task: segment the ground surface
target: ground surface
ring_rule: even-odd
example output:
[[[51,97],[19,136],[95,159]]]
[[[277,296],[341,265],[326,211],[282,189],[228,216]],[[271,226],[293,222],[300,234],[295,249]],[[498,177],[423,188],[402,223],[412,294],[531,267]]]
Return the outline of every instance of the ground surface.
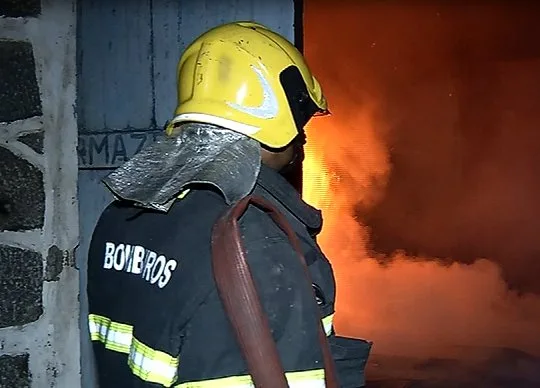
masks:
[[[373,354],[369,362],[367,370],[367,388],[505,388],[540,388],[540,358],[512,349],[467,348],[461,347],[453,349],[443,358],[420,359]]]

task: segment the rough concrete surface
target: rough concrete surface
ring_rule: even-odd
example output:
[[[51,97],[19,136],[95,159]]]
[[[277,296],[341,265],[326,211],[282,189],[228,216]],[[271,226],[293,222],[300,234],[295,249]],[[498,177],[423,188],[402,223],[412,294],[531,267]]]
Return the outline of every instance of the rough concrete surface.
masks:
[[[0,326],[10,326],[0,328],[0,387],[41,387],[75,388],[81,386],[80,372],[78,311],[79,275],[70,262],[78,240],[77,174],[77,129],[74,110],[76,83],[76,8],[73,0],[9,1],[0,2],[0,13],[12,17],[0,17],[0,266]]]
[[[22,231],[41,228],[44,224],[45,200],[45,196],[43,182],[43,175],[39,168],[36,167],[23,158],[14,154],[5,148],[0,146],[0,188],[0,230]]]
[[[32,45],[28,42],[20,41],[0,40],[0,79],[0,122],[8,122],[27,118],[41,114],[41,106],[39,90],[37,83]]]
[[[30,387],[29,356],[28,354],[21,354],[10,356],[6,355],[0,356],[0,388],[25,388]]]
[[[18,139],[20,142],[28,146],[38,153],[43,153],[44,135],[42,131],[36,131],[38,132],[29,133],[21,135]]]
[[[63,268],[64,262],[64,252],[55,245],[49,248],[46,260],[45,277],[45,281],[59,281],[59,276]]]
[[[38,319],[42,313],[43,263],[42,256],[38,253],[23,249],[5,246],[0,245],[0,285],[0,327],[17,326],[32,322]]]
[[[0,3],[0,16],[13,17],[34,17],[39,15],[41,11],[41,0],[2,0]]]

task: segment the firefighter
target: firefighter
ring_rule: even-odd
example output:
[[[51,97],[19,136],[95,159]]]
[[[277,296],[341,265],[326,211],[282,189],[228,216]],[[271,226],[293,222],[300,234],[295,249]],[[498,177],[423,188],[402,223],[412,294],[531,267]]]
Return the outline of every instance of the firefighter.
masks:
[[[178,104],[175,115],[166,128],[166,136],[147,147],[103,180],[116,198],[103,212],[95,228],[90,245],[88,269],[89,328],[96,361],[100,388],[170,386],[189,388],[222,387],[251,387],[252,381],[217,292],[211,264],[211,235],[214,224],[227,209],[247,195],[254,193],[268,200],[284,214],[300,240],[311,277],[309,281],[288,239],[265,212],[250,206],[240,220],[242,239],[253,276],[290,387],[325,387],[322,351],[317,336],[322,320],[342,388],[364,386],[364,368],[371,344],[366,341],[336,336],[333,327],[335,284],[331,266],[314,239],[321,228],[321,213],[304,202],[282,173],[301,160],[305,126],[312,116],[327,113],[327,103],[320,86],[297,49],[283,37],[258,23],[238,22],[219,26],[201,35],[183,53],[178,66]]]

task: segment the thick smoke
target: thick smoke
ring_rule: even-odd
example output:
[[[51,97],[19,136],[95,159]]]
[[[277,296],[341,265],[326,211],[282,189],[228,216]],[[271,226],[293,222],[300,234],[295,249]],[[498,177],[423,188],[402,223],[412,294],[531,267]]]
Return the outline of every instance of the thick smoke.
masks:
[[[328,9],[309,19],[307,53],[320,73],[342,120],[375,99],[380,104],[378,113],[383,116],[388,131],[385,135],[392,171],[383,199],[374,207],[357,206],[357,213],[371,228],[373,250],[387,254],[401,248],[411,255],[438,257],[469,263],[478,257],[487,257],[499,263],[510,285],[521,291],[540,291],[540,184],[537,178],[540,172],[540,86],[540,45],[535,37],[540,36],[535,9],[516,6],[383,6],[357,5]],[[332,31],[321,27],[324,19],[330,25],[344,26]]]
[[[306,167],[315,171],[321,167],[331,172],[325,177],[307,177],[306,197],[324,209],[325,223],[321,244],[333,262],[338,280],[338,328],[342,333],[374,339],[376,352],[409,355],[432,355],[455,346],[511,347],[540,355],[540,299],[534,294],[540,292],[540,185],[535,178],[540,169],[540,73],[540,51],[537,10],[515,2],[513,7],[487,3],[440,6],[431,5],[401,6],[387,2],[322,2],[309,0],[305,18],[305,51],[310,65],[322,83],[331,105],[332,116],[312,122]],[[325,198],[317,194],[317,190],[328,190]]]

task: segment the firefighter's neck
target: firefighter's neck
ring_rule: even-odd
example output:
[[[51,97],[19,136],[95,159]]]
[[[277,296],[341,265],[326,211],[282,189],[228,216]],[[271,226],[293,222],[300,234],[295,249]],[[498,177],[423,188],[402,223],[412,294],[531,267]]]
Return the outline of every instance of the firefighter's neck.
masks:
[[[279,171],[292,162],[294,158],[294,154],[295,150],[292,144],[283,149],[277,150],[272,150],[265,148],[261,147],[261,153],[262,163],[267,166],[277,171]]]

